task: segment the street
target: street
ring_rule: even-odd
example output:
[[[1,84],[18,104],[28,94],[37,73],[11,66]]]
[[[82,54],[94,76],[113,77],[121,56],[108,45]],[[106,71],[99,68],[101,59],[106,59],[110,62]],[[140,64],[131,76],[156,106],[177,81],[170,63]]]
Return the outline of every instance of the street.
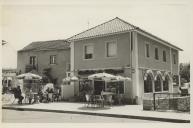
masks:
[[[113,123],[130,123],[128,122],[135,123],[150,123],[158,122],[160,121],[155,121],[141,120],[135,119],[117,118],[112,117],[96,116],[87,115],[77,114],[57,113],[49,112],[41,112],[29,111],[25,111],[7,110],[3,109],[2,112],[2,122],[5,123]]]

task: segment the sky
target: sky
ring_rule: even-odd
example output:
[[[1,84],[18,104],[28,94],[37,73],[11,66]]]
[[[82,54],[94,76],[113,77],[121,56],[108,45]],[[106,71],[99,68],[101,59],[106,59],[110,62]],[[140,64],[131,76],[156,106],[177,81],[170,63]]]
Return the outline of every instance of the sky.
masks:
[[[189,62],[191,58],[191,52],[193,44],[193,29],[193,21],[192,0],[115,0],[62,0],[49,1],[41,0],[28,1],[20,0],[7,0],[2,4],[1,23],[1,27],[2,39],[8,42],[7,46],[4,45],[2,48],[2,68],[16,68],[17,64],[17,50],[21,49],[25,46],[34,41],[52,40],[61,39],[65,39],[73,35],[92,27],[112,19],[118,17],[155,35],[183,49],[185,51],[180,52],[180,62]]]

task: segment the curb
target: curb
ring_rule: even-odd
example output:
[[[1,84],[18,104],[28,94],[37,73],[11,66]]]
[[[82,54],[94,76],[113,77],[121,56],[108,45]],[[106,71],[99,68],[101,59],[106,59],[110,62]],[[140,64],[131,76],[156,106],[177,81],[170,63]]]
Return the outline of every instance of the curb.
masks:
[[[123,115],[111,114],[101,113],[87,112],[73,111],[57,110],[43,109],[27,108],[10,107],[7,107],[3,106],[2,109],[14,110],[21,111],[34,111],[49,112],[62,113],[77,114],[91,115],[96,116],[114,117],[117,118],[123,118],[136,119],[145,120],[158,121],[165,122],[180,123],[190,123],[190,120],[178,119],[165,118],[153,117],[140,116],[130,115]]]

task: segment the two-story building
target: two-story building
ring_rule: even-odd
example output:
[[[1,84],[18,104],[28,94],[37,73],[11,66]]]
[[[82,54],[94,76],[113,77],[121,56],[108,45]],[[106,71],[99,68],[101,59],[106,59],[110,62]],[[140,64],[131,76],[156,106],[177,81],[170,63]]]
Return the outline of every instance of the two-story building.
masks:
[[[97,26],[82,32],[68,39],[71,43],[71,72],[72,72],[81,78],[87,77],[88,75],[93,74],[97,72],[104,72],[111,73],[116,75],[120,75],[131,78],[132,83],[126,82],[124,84],[124,96],[131,99],[136,99],[137,103],[140,104],[142,103],[142,99],[148,97],[152,97],[153,92],[175,92],[172,82],[172,77],[179,74],[178,62],[179,60],[179,53],[182,49],[179,48],[166,41],[131,24],[117,17],[113,19]]]
[[[17,70],[21,72],[19,73],[24,73],[29,71],[32,69],[28,69],[31,67],[37,71],[42,76],[45,69],[49,69],[51,77],[55,80],[56,84],[61,84],[62,79],[65,78],[68,72],[69,71],[70,71],[70,43],[64,40],[52,40],[50,41],[43,41],[33,42],[22,49],[18,51],[17,66]]]

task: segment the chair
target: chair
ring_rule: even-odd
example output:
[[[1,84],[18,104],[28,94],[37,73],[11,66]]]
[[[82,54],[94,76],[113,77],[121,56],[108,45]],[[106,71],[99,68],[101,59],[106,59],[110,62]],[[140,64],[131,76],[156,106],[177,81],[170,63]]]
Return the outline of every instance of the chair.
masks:
[[[104,107],[104,99],[102,95],[96,95],[95,97],[96,105],[98,105],[100,107]]]
[[[106,97],[106,101],[111,107],[113,102],[112,95],[107,95]]]
[[[48,93],[48,97],[49,101],[53,102],[53,93]]]

